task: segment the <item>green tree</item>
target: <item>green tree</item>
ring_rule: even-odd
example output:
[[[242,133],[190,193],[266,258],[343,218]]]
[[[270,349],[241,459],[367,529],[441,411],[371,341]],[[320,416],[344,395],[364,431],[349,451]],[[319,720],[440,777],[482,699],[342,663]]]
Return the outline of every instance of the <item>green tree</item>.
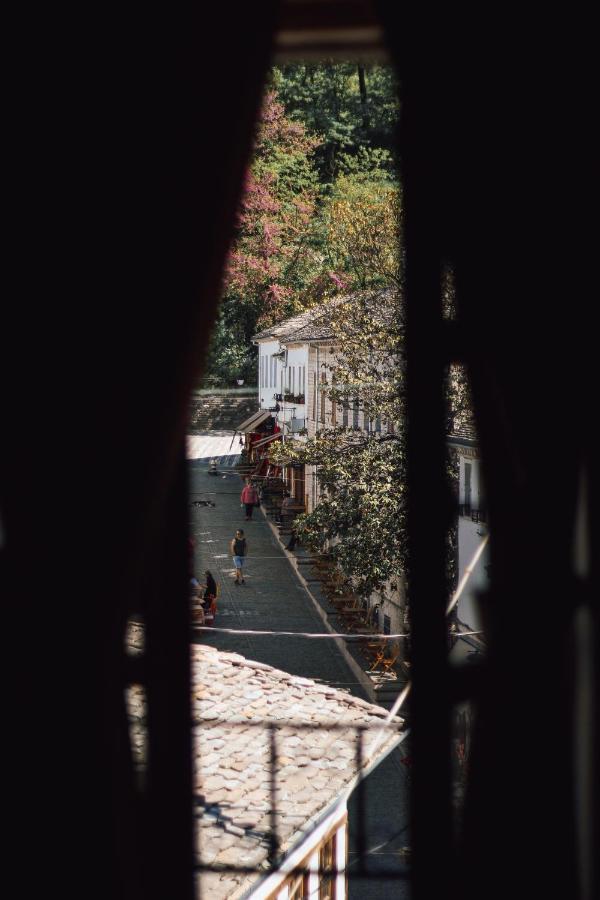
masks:
[[[399,185],[391,181],[379,168],[365,169],[361,171],[338,175],[323,213],[326,237],[324,244],[330,268],[339,274],[349,289],[363,290],[374,287],[402,286],[401,274],[402,266],[399,228],[401,213],[401,195]],[[360,154],[356,158],[360,163]]]
[[[402,291],[398,288],[372,289],[332,300],[324,306],[319,317],[320,324],[328,324],[330,333],[335,336],[335,351],[323,389],[338,409],[335,426],[324,426],[306,442],[290,441],[277,445],[271,457],[281,464],[298,463],[316,466],[322,492],[315,510],[297,520],[299,532],[310,547],[320,551],[326,546],[342,572],[351,578],[356,590],[364,597],[395,583],[400,574],[410,582],[410,568],[407,553],[406,515],[405,366],[404,352],[405,326]],[[448,378],[449,414],[464,414],[468,408],[464,373],[453,367]],[[456,583],[456,528],[450,527],[447,536],[447,571],[448,595]],[[449,451],[447,461],[448,484],[451,491],[457,487],[456,458]],[[354,430],[352,411],[356,404],[360,407],[366,426],[365,430]],[[341,425],[344,407],[347,412],[347,426]]]
[[[361,149],[384,150],[388,172],[393,173],[393,155],[399,108],[397,84],[390,67],[360,63],[341,63],[330,61],[322,63],[280,66],[273,70],[272,79],[289,117],[303,123],[310,133],[318,135],[321,140],[314,154],[321,182],[332,183],[344,168],[347,159],[356,156]]]

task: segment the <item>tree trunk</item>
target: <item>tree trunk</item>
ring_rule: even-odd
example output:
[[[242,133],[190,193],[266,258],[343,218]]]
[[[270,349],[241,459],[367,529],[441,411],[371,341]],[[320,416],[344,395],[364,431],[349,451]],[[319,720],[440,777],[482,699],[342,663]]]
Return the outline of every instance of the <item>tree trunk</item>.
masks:
[[[367,130],[370,126],[370,118],[368,110],[368,99],[365,74],[365,66],[358,63],[358,73],[360,94],[361,100],[362,120],[363,128]]]

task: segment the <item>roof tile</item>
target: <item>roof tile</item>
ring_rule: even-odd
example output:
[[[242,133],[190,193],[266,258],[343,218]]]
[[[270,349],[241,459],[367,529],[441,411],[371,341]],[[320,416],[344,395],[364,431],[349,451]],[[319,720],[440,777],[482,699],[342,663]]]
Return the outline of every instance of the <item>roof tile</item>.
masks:
[[[375,725],[378,733],[388,711],[353,696],[230,653],[203,645],[192,647],[193,729],[195,745],[194,776],[197,798],[198,861],[206,864],[263,866],[268,857],[270,831],[272,827],[269,726],[276,724],[277,763],[275,780],[277,829],[283,854],[291,849],[303,836],[311,821],[334,804],[357,775],[355,758],[356,736],[353,726]],[[227,871],[218,874],[201,872],[201,883],[205,895],[215,899],[241,897],[261,875]],[[382,757],[397,741],[398,728],[386,732],[375,756]],[[130,694],[137,703],[131,729],[143,728],[140,718],[141,688],[133,687]],[[375,734],[364,740],[364,757],[367,762]],[[341,730],[331,730],[336,723],[349,725]],[[238,703],[243,706],[243,719],[236,712]],[[302,728],[302,723],[321,726],[313,729]]]

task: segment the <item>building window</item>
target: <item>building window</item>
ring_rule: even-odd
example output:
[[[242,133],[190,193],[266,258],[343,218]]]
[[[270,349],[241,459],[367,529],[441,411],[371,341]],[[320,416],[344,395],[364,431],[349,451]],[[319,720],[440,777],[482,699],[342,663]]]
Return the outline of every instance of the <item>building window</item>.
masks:
[[[344,400],[342,408],[342,423],[343,427],[348,428],[348,404]]]
[[[375,432],[379,434],[381,433],[382,429],[382,421],[380,416],[378,416],[375,421]]]
[[[464,501],[465,513],[466,515],[470,514],[471,508],[472,473],[472,467],[471,463],[465,463],[464,468]]]
[[[383,619],[383,633],[387,635],[391,634],[391,620],[390,616],[384,614]]]
[[[295,367],[291,367],[291,393],[295,395]]]
[[[358,430],[359,426],[359,402],[358,398],[355,398],[353,404],[353,428]]]
[[[312,419],[316,422],[317,414],[317,377],[316,372],[313,372],[313,400]]]
[[[308,875],[304,874],[296,875],[289,884],[288,895],[288,900],[305,900],[309,895]]]
[[[321,373],[321,386],[320,409],[320,422],[324,424],[325,422],[325,416],[326,394],[325,388],[326,384],[326,377],[325,373]]]
[[[334,427],[337,423],[337,404],[334,398],[331,404],[331,423]],[[332,378],[332,383],[335,387],[335,375]]]
[[[336,849],[336,834],[323,844],[319,851],[319,900],[336,900],[336,877],[335,873]]]

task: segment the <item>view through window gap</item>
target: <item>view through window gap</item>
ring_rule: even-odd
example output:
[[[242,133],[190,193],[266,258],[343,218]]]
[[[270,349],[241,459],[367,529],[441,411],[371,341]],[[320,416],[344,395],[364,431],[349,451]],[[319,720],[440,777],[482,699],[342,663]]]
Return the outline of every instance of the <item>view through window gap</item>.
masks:
[[[200,884],[242,883],[257,896],[306,896],[318,886],[318,896],[342,897],[347,880],[350,897],[383,897],[391,879],[398,882],[398,897],[408,897],[411,853],[409,798],[411,757],[407,699],[411,681],[410,565],[407,553],[406,378],[402,229],[404,203],[395,142],[401,105],[392,69],[383,63],[324,61],[277,65],[269,73],[217,319],[200,385],[192,398],[189,432],[191,642],[213,673],[208,694],[195,668],[195,782],[198,793],[197,856]],[[475,598],[488,579],[486,513],[475,427],[466,371],[456,364],[447,370],[447,481],[455,499],[455,516],[447,535],[447,648],[453,666],[477,660],[486,649]],[[475,711],[464,702],[453,713],[451,757],[455,828],[459,828]],[[346,744],[330,730],[347,705],[349,731],[358,721],[351,698],[364,703],[380,751],[367,759],[361,730]],[[453,276],[449,269],[440,284],[440,308],[448,321],[455,317]],[[253,672],[241,692],[232,691],[231,666]],[[331,705],[331,721],[312,704],[312,693]],[[343,819],[326,838],[319,823]],[[317,716],[322,734],[303,730]],[[395,726],[393,741],[380,737]]]

